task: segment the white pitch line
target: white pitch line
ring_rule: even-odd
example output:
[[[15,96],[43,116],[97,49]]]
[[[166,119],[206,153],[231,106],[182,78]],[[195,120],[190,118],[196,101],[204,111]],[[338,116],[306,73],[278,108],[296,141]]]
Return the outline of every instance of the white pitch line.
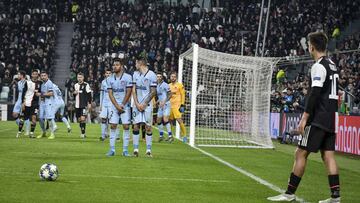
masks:
[[[196,179],[188,178],[190,179],[184,178],[176,178],[158,177],[147,177],[129,176],[117,176],[111,175],[107,176],[103,175],[80,175],[64,174],[68,176],[78,177],[82,177],[101,178],[107,178],[124,179],[128,179],[147,180],[155,180],[174,181],[180,181],[197,182],[201,182],[220,183],[229,183],[232,181],[224,180],[219,180],[201,179]]]
[[[10,128],[6,129],[0,129],[0,132],[4,132],[14,130],[12,129],[8,129]]]
[[[69,177],[78,177],[97,178],[104,178],[123,179],[141,180],[154,181],[174,181],[193,182],[197,182],[216,183],[231,183],[231,181],[225,180],[215,180],[205,179],[179,178],[158,177],[151,177],[131,176],[126,176],[106,175],[97,175],[83,174],[85,175],[77,174],[62,174],[61,172],[59,177],[65,176],[64,177],[68,176]],[[16,172],[0,171],[0,174],[22,175],[26,175],[26,176],[30,175],[34,175],[34,173],[25,173],[27,172],[22,173]]]
[[[225,165],[233,169],[250,178],[263,185],[264,185],[273,190],[280,193],[282,193],[286,192],[277,186],[247,171],[228,162],[214,155],[199,148],[195,147],[192,147],[195,149],[208,156]],[[297,196],[296,195],[296,200],[300,202],[305,202],[305,200]]]
[[[250,178],[263,185],[264,185],[272,190],[273,190],[280,193],[282,193],[286,192],[277,186],[247,171],[228,162],[212,154],[201,149],[196,147],[191,147],[197,150],[215,160],[233,169]],[[305,200],[297,196],[296,195],[296,200],[303,203],[305,202]],[[165,135],[166,134],[168,133],[164,131]],[[158,128],[154,126],[154,127],[158,129]]]

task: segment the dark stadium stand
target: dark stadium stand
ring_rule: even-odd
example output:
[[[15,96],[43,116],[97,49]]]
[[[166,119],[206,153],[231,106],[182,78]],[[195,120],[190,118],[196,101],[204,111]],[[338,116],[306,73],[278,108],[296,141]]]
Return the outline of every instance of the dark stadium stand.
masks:
[[[150,66],[153,70],[167,72],[177,70],[177,64],[178,56],[190,47],[192,42],[196,42],[202,47],[232,54],[241,54],[242,39],[244,39],[244,55],[254,55],[260,9],[259,5],[250,0],[240,1],[228,1],[220,11],[210,11],[202,9],[198,5],[178,6],[147,4],[129,4],[122,1],[68,1],[60,2],[49,0],[38,3],[27,1],[13,0],[9,1],[0,1],[1,6],[0,29],[1,34],[0,49],[0,61],[5,64],[4,74],[0,75],[2,87],[7,85],[19,68],[29,71],[34,67],[49,70],[52,65],[56,32],[56,21],[74,21],[75,25],[72,42],[72,56],[71,73],[66,85],[69,89],[74,81],[77,72],[84,72],[88,77],[88,81],[93,89],[95,101],[99,99],[99,87],[103,71],[107,68],[111,68],[111,58],[115,56],[127,58],[127,67],[129,72],[134,70],[135,56],[141,55],[147,58]],[[330,38],[337,38],[353,19],[359,19],[359,1],[339,0],[329,2],[312,0],[305,4],[297,0],[290,1],[278,0],[272,3],[265,51],[264,56],[272,56],[305,55],[302,40],[309,32],[319,30],[325,31]],[[347,87],[354,96],[348,106],[356,105],[360,83],[359,78],[359,53],[334,54],[333,59],[342,70],[342,86],[345,90]],[[287,81],[285,77],[281,85],[274,84],[273,89],[281,92],[290,87],[293,95],[291,100],[272,103],[272,111],[280,111],[297,112],[302,110],[302,89],[307,87],[305,82],[306,77],[299,77],[297,81]],[[350,50],[359,48],[359,32],[336,44],[337,50]]]
[[[11,99],[14,94],[12,86],[16,84],[12,80],[16,78],[16,73],[20,70],[24,70],[28,74],[30,74],[32,69],[38,68],[36,69],[51,71],[52,62],[56,35],[56,4],[54,0],[42,1],[16,0],[9,0],[0,2],[0,60],[4,65],[4,71],[0,71],[1,81],[1,100],[6,100]]]

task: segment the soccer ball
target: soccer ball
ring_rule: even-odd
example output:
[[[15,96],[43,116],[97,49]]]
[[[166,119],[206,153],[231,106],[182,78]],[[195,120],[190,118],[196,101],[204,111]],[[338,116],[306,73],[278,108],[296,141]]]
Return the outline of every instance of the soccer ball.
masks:
[[[59,177],[57,166],[55,164],[51,164],[47,163],[45,164],[43,164],[40,169],[39,174],[41,180],[54,181]]]

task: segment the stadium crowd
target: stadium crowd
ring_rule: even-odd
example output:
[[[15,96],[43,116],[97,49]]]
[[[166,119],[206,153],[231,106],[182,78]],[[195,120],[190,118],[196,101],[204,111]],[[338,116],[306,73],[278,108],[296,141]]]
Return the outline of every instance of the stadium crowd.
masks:
[[[334,54],[330,57],[337,65],[340,70],[339,79],[340,90],[344,92],[339,101],[341,107],[339,112],[345,114],[360,114],[360,54],[358,50],[357,52],[349,52]],[[303,111],[305,103],[305,96],[309,87],[309,77],[304,73],[299,73],[297,77],[293,80],[287,80],[285,70],[281,69],[274,73],[273,92],[271,98],[271,112],[287,112],[294,113]],[[360,32],[359,32],[346,38],[346,39],[337,45],[341,51],[360,49]]]
[[[127,58],[127,68],[130,73],[134,70],[135,58],[140,55],[148,59],[149,67],[156,72],[165,72],[176,71],[178,56],[190,47],[192,42],[196,42],[202,47],[228,53],[241,54],[242,44],[244,38],[243,55],[254,55],[260,9],[260,5],[249,0],[243,1],[226,1],[221,9],[208,10],[200,8],[198,4],[183,6],[172,6],[165,4],[158,5],[151,3],[142,4],[138,3],[133,4],[122,1],[75,1],[71,0],[56,3],[52,0],[46,0],[39,2],[13,0],[9,1],[0,1],[2,10],[0,21],[1,30],[0,53],[0,61],[6,64],[4,68],[4,75],[0,75],[2,86],[12,82],[17,69],[30,70],[34,67],[47,70],[51,69],[56,33],[56,21],[74,21],[75,25],[72,42],[72,55],[71,74],[66,86],[71,93],[77,72],[84,72],[87,79],[94,92],[94,99],[98,104],[99,96],[100,82],[103,78],[104,69],[111,68],[111,58],[115,56]],[[359,1],[337,0],[329,3],[321,1],[310,1],[304,4],[297,0],[288,1],[279,0],[272,3],[269,19],[268,34],[266,44],[265,56],[303,55],[305,52],[301,40],[307,33],[317,30],[324,30],[330,37],[337,38],[350,21],[360,18],[359,11]],[[293,81],[282,80],[280,85],[274,85],[274,92],[272,106],[272,111],[298,112],[302,110],[304,104],[303,97],[308,87],[306,73],[302,73]],[[359,54],[349,54],[345,53],[332,56],[334,60],[342,70],[342,88],[354,88],[350,91],[356,96],[359,86],[359,77],[355,65],[359,63]],[[359,33],[336,45],[338,50],[347,50],[359,48]]]
[[[99,88],[98,78],[102,78],[102,73],[105,69],[110,67],[110,55],[128,58],[127,66],[130,73],[134,70],[134,58],[139,55],[147,57],[152,70],[167,72],[177,70],[177,57],[191,46],[191,42],[196,42],[202,47],[228,53],[241,54],[241,40],[243,34],[245,39],[244,50],[244,55],[254,55],[257,30],[257,24],[259,16],[259,5],[250,1],[234,2],[223,9],[218,11],[209,11],[200,9],[198,5],[188,6],[174,6],[164,5],[156,6],[152,4],[129,4],[116,1],[106,3],[94,1],[90,3],[84,4],[79,3],[80,7],[75,20],[76,24],[73,39],[73,62],[71,68],[73,73],[84,72],[89,75],[89,81],[96,93]],[[301,4],[297,1],[276,1],[270,16],[269,33],[265,52],[266,56],[302,55],[306,54],[300,41],[309,31],[322,30],[327,32],[329,36],[337,37],[339,30],[344,28],[350,20],[359,17],[359,13],[356,9],[358,2],[349,1],[334,1],[324,11],[324,2],[318,1],[311,1],[307,4]],[[288,107],[289,111],[301,111],[301,105],[296,104],[296,108]],[[314,10],[318,11],[316,16],[309,12]],[[315,18],[320,15],[324,21]],[[294,91],[296,97],[301,91]],[[298,83],[294,88],[302,85]],[[281,108],[287,110],[286,106]]]
[[[56,36],[56,2],[53,0],[35,1],[25,0],[20,1],[16,0],[9,0],[7,1],[0,1],[0,60],[1,64],[0,77],[1,81],[0,86],[0,90],[3,87],[10,87],[8,93],[13,95],[12,88],[11,88],[15,83],[14,79],[16,79],[18,71],[23,70],[30,76],[33,69],[39,69],[49,71],[51,72],[51,67],[53,60]],[[1,98],[4,99],[12,97]]]

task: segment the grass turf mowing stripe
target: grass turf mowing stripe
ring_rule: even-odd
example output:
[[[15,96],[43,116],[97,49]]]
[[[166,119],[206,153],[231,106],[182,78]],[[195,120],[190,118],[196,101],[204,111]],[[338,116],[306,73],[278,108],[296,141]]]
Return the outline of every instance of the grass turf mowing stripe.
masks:
[[[283,193],[286,192],[277,186],[265,180],[264,180],[257,176],[249,172],[226,161],[214,155],[199,148],[195,147],[192,147],[195,149],[217,161],[233,169],[250,178],[261,184],[266,186],[271,189],[280,193]],[[296,200],[300,202],[306,202],[304,199],[297,196],[296,195]]]
[[[226,161],[214,155],[199,148],[195,147],[192,147],[195,149],[215,160],[239,172],[244,175],[269,188],[275,191],[281,193],[283,193],[286,192],[277,186],[249,172]],[[296,200],[300,202],[304,203],[306,202],[304,199],[297,196],[296,195]],[[152,126],[155,128],[158,130],[159,130],[156,126]],[[164,131],[165,134],[169,134],[168,133]],[[181,139],[177,138],[178,140],[182,141]]]
[[[63,175],[71,177],[75,177],[96,178],[104,178],[125,179],[141,180],[154,181],[171,181],[192,182],[197,182],[218,183],[230,183],[233,181],[224,180],[208,179],[204,179],[184,178],[178,178],[158,177],[153,177],[133,176],[126,176],[106,175],[101,175],[81,174],[61,174],[60,172],[59,177],[60,179],[62,175]],[[34,175],[34,173],[20,172],[16,172],[2,171],[1,172],[2,168],[0,168],[0,174],[8,174],[21,176]]]

